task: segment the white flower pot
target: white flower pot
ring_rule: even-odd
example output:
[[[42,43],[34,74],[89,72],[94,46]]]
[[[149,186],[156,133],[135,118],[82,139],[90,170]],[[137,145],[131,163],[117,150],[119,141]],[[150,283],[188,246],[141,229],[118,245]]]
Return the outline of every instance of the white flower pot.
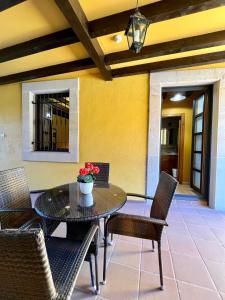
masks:
[[[80,196],[80,206],[83,207],[91,207],[94,203],[93,197],[92,193],[88,193],[90,194],[86,194],[86,195],[84,194]]]
[[[86,194],[90,194],[92,192],[93,188],[93,182],[87,183],[85,183],[79,182],[80,189],[81,193]]]

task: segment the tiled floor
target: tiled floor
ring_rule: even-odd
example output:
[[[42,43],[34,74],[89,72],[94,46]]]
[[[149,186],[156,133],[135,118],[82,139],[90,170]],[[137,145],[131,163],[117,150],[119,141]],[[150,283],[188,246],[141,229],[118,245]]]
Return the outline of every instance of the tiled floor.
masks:
[[[196,191],[192,189],[189,184],[178,184],[176,191],[176,194],[184,195],[195,196],[199,196],[197,192],[194,192]]]
[[[109,247],[109,261],[107,271],[107,282],[105,286],[101,286],[101,292],[100,296],[95,296],[90,287],[89,267],[87,263],[84,264],[76,285],[76,289],[73,295],[73,299],[100,300],[106,299],[111,300],[131,300],[135,299],[164,300],[225,300],[225,213],[217,212],[206,207],[203,202],[185,201],[178,200],[173,202],[168,218],[169,227],[163,232],[162,249],[164,275],[164,291],[159,290],[159,276],[157,254],[151,251],[151,241],[119,236],[115,236],[113,246]],[[129,201],[122,210],[126,213],[148,215],[150,207],[142,202],[138,203]],[[100,280],[102,280],[102,268],[103,250],[101,247],[99,257],[99,262]],[[57,230],[56,235],[61,236],[65,234],[65,228],[63,224]]]

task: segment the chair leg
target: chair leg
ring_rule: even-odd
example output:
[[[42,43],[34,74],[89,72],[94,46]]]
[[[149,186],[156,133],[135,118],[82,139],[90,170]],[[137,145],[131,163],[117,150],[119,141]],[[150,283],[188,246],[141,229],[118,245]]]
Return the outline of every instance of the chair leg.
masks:
[[[154,240],[152,240],[152,251],[154,252],[155,249]]]
[[[163,276],[162,265],[161,250],[161,241],[158,241],[158,257],[159,263],[160,279],[160,289],[163,290]]]
[[[91,279],[91,283],[92,287],[96,288],[95,287],[94,279],[93,268],[92,263],[92,259],[91,254],[89,260],[90,271]]]
[[[104,218],[104,236],[105,234],[106,223],[110,216],[108,216]],[[108,239],[108,246],[111,246],[113,243],[113,235],[111,232],[111,237],[110,242]]]
[[[106,282],[106,268],[107,254],[107,250],[108,240],[106,226],[104,230],[105,235],[104,240],[104,254],[103,269],[103,286]]]
[[[47,236],[48,234],[47,226],[46,221],[45,219],[42,219],[42,229],[45,235]]]
[[[98,276],[98,258],[96,254],[95,256],[95,272],[96,286],[96,294],[99,295],[100,293],[99,279]]]

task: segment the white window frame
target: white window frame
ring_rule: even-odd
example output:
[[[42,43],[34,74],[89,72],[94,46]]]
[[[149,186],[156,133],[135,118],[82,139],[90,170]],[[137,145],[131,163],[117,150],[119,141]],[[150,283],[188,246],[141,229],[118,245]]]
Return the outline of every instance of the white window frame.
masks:
[[[24,161],[36,161],[59,162],[71,162],[75,163],[79,162],[79,79],[69,79],[65,80],[58,80],[24,83],[22,85],[22,128],[23,150],[22,156]],[[70,102],[69,117],[69,152],[40,151],[34,151],[34,146],[33,144],[34,138],[35,125],[34,104],[31,103],[35,100],[35,94],[56,93],[63,92],[65,91],[69,91]]]

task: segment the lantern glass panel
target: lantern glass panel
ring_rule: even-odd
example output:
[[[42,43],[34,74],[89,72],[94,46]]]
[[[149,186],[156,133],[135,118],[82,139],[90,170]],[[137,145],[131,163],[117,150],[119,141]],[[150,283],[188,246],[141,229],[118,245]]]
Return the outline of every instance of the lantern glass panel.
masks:
[[[125,34],[127,35],[128,45],[130,50],[134,51],[135,53],[139,53],[142,48],[144,43],[147,30],[148,26],[149,26],[149,22],[145,17],[141,15],[139,11],[136,11],[135,14],[130,17],[130,20]]]
[[[131,22],[129,28],[129,29],[127,33],[126,32],[128,44],[128,45],[130,49],[133,43],[133,27]]]

